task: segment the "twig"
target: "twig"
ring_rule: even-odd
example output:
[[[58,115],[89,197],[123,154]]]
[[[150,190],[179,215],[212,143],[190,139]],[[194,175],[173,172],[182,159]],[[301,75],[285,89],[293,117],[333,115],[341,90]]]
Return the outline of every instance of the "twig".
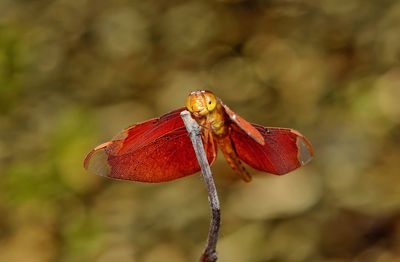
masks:
[[[200,261],[205,262],[213,262],[217,261],[217,256],[216,247],[217,243],[220,224],[220,208],[219,201],[215,185],[210,168],[203,145],[201,137],[201,131],[199,126],[195,120],[194,121],[189,112],[186,110],[180,113],[183,120],[187,130],[190,136],[196,155],[198,161],[201,168],[202,175],[208,191],[208,198],[211,210],[211,219],[208,238],[207,244],[204,252],[200,260]]]

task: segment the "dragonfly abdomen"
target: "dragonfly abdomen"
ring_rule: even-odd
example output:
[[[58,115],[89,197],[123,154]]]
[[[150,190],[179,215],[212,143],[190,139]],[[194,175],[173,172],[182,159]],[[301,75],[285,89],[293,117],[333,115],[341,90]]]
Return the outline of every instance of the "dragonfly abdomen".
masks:
[[[251,176],[245,168],[242,162],[239,158],[234,148],[231,140],[229,135],[226,135],[225,137],[217,139],[217,143],[228,163],[235,172],[246,182],[250,182],[251,180]]]

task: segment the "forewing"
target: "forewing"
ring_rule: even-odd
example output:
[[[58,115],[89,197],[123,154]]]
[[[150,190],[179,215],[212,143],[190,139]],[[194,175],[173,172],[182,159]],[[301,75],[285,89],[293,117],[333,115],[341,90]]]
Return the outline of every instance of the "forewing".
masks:
[[[221,105],[224,107],[225,111],[229,117],[231,121],[235,124],[243,131],[254,140],[261,145],[265,144],[264,143],[264,139],[262,135],[260,133],[253,125],[233,111],[220,100]]]
[[[166,114],[158,118],[151,119],[141,123],[138,123],[122,131],[113,138],[112,141],[119,141],[113,145],[112,150],[110,150],[109,154],[114,155],[119,155],[128,153],[137,149],[150,143],[156,139],[174,130],[184,127],[184,124],[180,116],[180,112],[186,109],[182,107]]]
[[[231,137],[236,151],[240,159],[255,169],[278,175],[283,175],[307,163],[312,160],[314,154],[313,149],[309,141],[297,131],[292,129],[282,128],[265,127],[253,124],[254,128],[258,130],[263,137],[264,141],[264,145],[259,144],[251,137],[241,129],[233,125],[231,131]]]
[[[94,150],[87,156],[87,169],[95,174],[116,179],[130,180],[153,183],[169,181],[196,173],[200,170],[190,139],[185,128],[180,128],[160,137],[148,144],[125,154],[117,155],[109,154],[113,150],[114,142],[105,143]],[[213,152],[217,148],[208,147],[207,157],[210,164],[215,160]]]
[[[98,146],[87,155],[84,162],[84,166],[92,173],[103,176],[112,178],[145,182],[162,182],[175,179],[192,174],[200,170],[194,152],[192,145],[180,115],[183,108],[167,114],[159,118],[149,120],[145,122],[137,124],[123,131],[112,140]],[[215,159],[216,147],[208,146],[207,158],[211,164]]]

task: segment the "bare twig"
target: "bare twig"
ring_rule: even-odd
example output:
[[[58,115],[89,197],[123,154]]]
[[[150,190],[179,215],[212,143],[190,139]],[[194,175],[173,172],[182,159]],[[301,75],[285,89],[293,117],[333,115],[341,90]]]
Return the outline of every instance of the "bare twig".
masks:
[[[215,185],[210,168],[203,145],[201,137],[201,131],[199,126],[195,120],[194,121],[189,112],[185,110],[186,111],[181,112],[181,116],[183,120],[187,130],[190,136],[196,155],[198,161],[201,168],[202,175],[208,191],[208,198],[211,210],[211,219],[208,238],[207,244],[204,252],[201,258],[201,262],[213,262],[217,261],[217,256],[216,247],[217,243],[220,224],[220,210],[219,201]]]

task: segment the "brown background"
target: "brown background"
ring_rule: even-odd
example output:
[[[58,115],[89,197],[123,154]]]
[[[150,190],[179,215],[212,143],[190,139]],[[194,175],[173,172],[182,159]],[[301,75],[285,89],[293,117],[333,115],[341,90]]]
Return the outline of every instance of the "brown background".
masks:
[[[115,181],[86,174],[81,162],[89,150],[130,124],[160,115],[183,105],[187,94],[193,89],[211,89],[237,112],[250,121],[269,126],[291,127],[299,130],[311,140],[317,157],[307,166],[286,176],[278,177],[254,172],[253,182],[247,184],[237,179],[221,157],[213,167],[222,207],[222,228],[218,249],[221,261],[400,261],[400,128],[400,2],[395,0],[338,0],[180,1],[0,0],[0,261],[196,261],[205,243],[209,214],[206,193],[199,174],[165,184],[146,184]]]

